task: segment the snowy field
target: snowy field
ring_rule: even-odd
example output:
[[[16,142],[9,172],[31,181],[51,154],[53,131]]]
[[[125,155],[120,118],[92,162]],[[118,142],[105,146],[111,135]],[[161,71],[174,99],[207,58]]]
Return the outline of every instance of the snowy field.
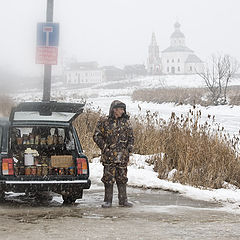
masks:
[[[168,88],[175,87],[203,87],[205,82],[197,75],[180,75],[178,76],[154,76],[142,78],[109,82],[93,85],[92,87],[80,88],[68,88],[61,85],[52,86],[52,100],[71,102],[81,102],[86,100],[86,106],[96,109],[100,109],[107,114],[111,103],[114,99],[119,99],[127,104],[127,111],[132,115],[137,115],[139,114],[144,115],[146,111],[159,112],[160,117],[166,120],[170,117],[171,113],[174,112],[178,115],[187,113],[191,107],[190,105],[177,106],[173,103],[169,103],[161,104],[132,101],[131,96],[134,90],[144,88],[151,88],[164,87]],[[197,106],[202,112],[204,121],[208,115],[215,116],[216,121],[222,125],[231,135],[239,133],[240,127],[240,106],[213,106],[205,107]],[[42,97],[42,92],[33,89],[26,92],[12,95],[13,99],[17,102],[24,101],[41,101]],[[233,85],[240,85],[240,79],[233,79],[230,84]]]
[[[135,89],[161,87],[203,87],[205,83],[197,76],[162,76],[151,77],[113,82],[109,82],[95,85],[91,87],[79,89],[69,89],[63,86],[53,87],[52,98],[54,100],[70,102],[81,102],[86,99],[86,105],[94,109],[101,109],[104,113],[108,114],[110,103],[116,99],[121,100],[127,104],[127,111],[132,115],[144,115],[147,111],[158,112],[161,118],[168,120],[173,111],[178,115],[187,113],[192,106],[186,105],[177,106],[172,103],[161,104],[141,102],[131,100],[131,94]],[[162,180],[157,178],[157,173],[154,172],[152,166],[148,166],[145,162],[146,156],[132,155],[131,160],[132,163],[129,167],[129,185],[133,186],[149,188],[155,188],[178,192],[190,198],[209,201],[219,201],[227,204],[226,206],[232,211],[239,209],[240,201],[240,190],[226,184],[226,189],[210,190],[202,189],[171,182],[170,180]],[[216,122],[220,123],[225,129],[228,134],[235,135],[239,134],[240,126],[240,106],[217,106],[205,107],[197,106],[202,112],[203,120],[206,120],[208,115],[215,115]],[[24,93],[15,94],[13,97],[16,102],[25,101],[41,101],[42,93],[35,90],[30,90]],[[99,159],[95,159],[90,165],[91,169],[91,179],[99,182],[102,174],[102,166],[99,162]],[[231,85],[240,85],[240,80],[237,79],[231,82]]]

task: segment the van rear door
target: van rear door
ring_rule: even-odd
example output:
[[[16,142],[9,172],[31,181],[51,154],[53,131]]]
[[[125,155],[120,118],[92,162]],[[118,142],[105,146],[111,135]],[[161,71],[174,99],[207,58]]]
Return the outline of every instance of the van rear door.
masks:
[[[20,124],[25,122],[32,123],[44,123],[48,122],[57,123],[62,123],[69,124],[82,113],[85,104],[75,103],[61,103],[52,101],[50,102],[30,102],[20,103],[17,107],[13,108],[10,115],[9,120],[12,125]]]

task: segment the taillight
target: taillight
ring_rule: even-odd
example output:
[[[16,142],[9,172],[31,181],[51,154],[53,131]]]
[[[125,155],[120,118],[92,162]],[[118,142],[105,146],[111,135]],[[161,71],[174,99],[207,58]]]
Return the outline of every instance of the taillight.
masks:
[[[83,174],[87,174],[87,162],[86,158],[77,158],[77,174],[79,175]]]
[[[13,159],[11,158],[6,158],[2,159],[2,174],[5,175],[14,175],[14,170]]]

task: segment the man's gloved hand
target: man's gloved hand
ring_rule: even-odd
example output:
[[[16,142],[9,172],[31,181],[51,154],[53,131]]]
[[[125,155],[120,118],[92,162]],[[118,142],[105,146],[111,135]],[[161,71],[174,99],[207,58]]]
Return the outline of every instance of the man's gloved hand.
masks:
[[[123,154],[123,152],[118,152],[117,155],[117,163],[121,163]]]

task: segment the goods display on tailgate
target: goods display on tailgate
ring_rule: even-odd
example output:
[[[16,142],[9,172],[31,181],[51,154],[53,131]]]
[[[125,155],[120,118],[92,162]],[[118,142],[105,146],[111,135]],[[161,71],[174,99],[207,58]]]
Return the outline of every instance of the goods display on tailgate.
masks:
[[[73,159],[73,154],[75,151],[75,143],[69,128],[57,127],[43,127],[31,127],[27,128],[21,127],[16,127],[12,129],[11,136],[11,148],[13,155],[11,159],[3,159],[2,164],[2,171],[3,175],[29,175],[33,176],[60,175],[75,175],[79,172],[75,157]]]
[[[25,152],[24,157],[24,161],[20,160],[19,160],[14,157],[14,164],[15,175],[35,175],[39,176],[54,175],[75,175],[75,166],[73,158],[71,155],[63,155],[47,157],[48,156],[40,156],[34,152],[37,150],[33,150],[28,148]],[[13,167],[9,166],[8,168],[7,164],[11,163],[13,166],[12,161],[9,160],[4,162],[4,170],[6,170],[2,173],[5,175],[13,175]]]
[[[74,164],[73,157],[68,155],[57,155],[59,156],[55,155],[57,156],[51,156],[51,164],[52,168],[67,168],[74,167]]]

